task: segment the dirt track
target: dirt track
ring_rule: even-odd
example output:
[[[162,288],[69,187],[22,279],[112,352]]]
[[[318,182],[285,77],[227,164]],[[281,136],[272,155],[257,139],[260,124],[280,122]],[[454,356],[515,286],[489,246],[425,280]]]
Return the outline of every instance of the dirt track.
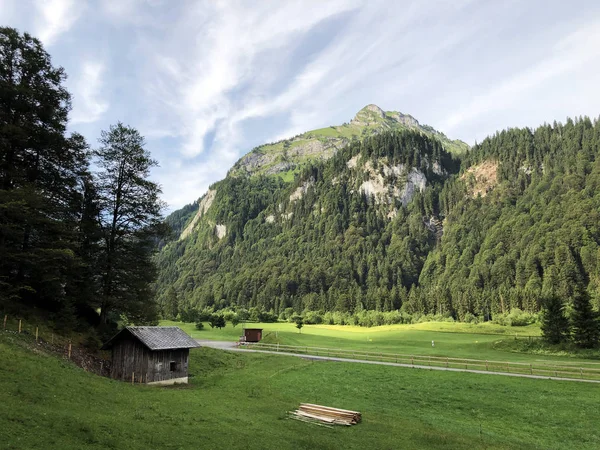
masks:
[[[200,345],[217,349],[230,351],[249,352],[264,353],[300,357],[304,359],[319,361],[329,361],[380,365],[419,369],[472,373],[490,375],[496,375],[516,377],[536,379],[546,379],[562,381],[587,382],[588,383],[600,383],[598,380],[591,380],[571,378],[555,377],[500,372],[453,368],[440,367],[399,363],[376,361],[370,361],[358,359],[331,357],[283,352],[263,350],[244,349],[237,346],[237,342],[224,341],[196,340]]]

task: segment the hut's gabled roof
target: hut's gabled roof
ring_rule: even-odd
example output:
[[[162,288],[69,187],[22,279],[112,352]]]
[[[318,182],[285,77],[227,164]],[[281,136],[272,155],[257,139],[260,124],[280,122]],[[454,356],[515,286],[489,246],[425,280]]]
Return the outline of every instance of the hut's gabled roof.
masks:
[[[131,334],[152,351],[156,350],[179,349],[200,347],[200,345],[186,333],[178,327],[172,326],[168,327],[156,326],[131,326],[123,329],[104,344],[103,348],[107,348],[111,347],[113,342],[123,337],[127,334]]]

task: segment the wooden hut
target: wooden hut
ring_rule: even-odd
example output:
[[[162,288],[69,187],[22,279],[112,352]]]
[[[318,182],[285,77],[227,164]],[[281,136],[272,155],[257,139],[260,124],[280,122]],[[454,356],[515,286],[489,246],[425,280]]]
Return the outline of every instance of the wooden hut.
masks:
[[[243,329],[244,335],[244,341],[247,342],[259,342],[262,338],[262,332],[263,330],[259,328],[245,328]]]
[[[140,326],[131,326],[123,329],[108,341],[102,349],[112,349],[112,358],[110,376],[115,379],[126,381],[131,381],[162,385],[188,382],[188,357],[190,348],[199,347],[198,343],[178,327]]]

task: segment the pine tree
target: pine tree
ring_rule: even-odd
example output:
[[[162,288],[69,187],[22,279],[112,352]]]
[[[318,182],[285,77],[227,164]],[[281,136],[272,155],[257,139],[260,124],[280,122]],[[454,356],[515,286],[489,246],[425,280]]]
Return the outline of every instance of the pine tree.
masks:
[[[61,309],[73,311],[72,283],[80,277],[80,261],[76,254],[78,222],[82,204],[81,181],[87,171],[88,163],[87,146],[81,135],[66,136],[66,130],[71,97],[63,85],[66,77],[63,67],[53,67],[50,57],[39,40],[26,33],[22,35],[15,29],[0,27],[0,277],[0,303],[13,306],[18,302],[41,307],[58,313]]]
[[[124,314],[132,322],[141,323],[154,321],[156,317],[151,286],[156,276],[156,269],[152,257],[158,237],[161,235],[161,211],[163,204],[159,199],[160,187],[148,179],[151,168],[157,165],[144,148],[144,140],[137,130],[119,123],[107,131],[103,131],[100,139],[101,147],[95,151],[96,162],[100,170],[95,176],[100,208],[100,221],[103,237],[101,265],[101,320],[105,323],[109,321],[111,314]]]
[[[597,346],[600,340],[600,324],[598,318],[598,313],[592,309],[589,296],[585,291],[575,296],[573,303],[572,325],[573,329],[573,340],[578,347],[585,348],[593,348]]]
[[[555,344],[561,343],[567,340],[569,335],[569,322],[564,313],[564,306],[560,298],[556,296],[551,296],[545,300],[541,328],[543,337],[548,343]]]

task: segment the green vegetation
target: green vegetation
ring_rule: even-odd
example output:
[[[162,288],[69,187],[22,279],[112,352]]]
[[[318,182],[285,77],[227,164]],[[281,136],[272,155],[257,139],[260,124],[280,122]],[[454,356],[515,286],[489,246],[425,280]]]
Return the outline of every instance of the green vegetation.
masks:
[[[277,175],[286,183],[290,183],[294,181],[295,177],[299,172],[299,170],[297,169],[292,169],[287,171],[278,173]]]
[[[595,449],[600,445],[600,436],[593,431],[600,417],[596,399],[597,386],[582,383],[536,380],[337,363],[311,362],[292,357],[224,352],[208,349],[192,350],[190,357],[191,384],[185,387],[163,388],[136,385],[100,378],[61,360],[30,351],[18,337],[3,332],[0,336],[0,358],[11,363],[0,365],[0,424],[3,448],[53,448],[70,449],[93,448],[246,448],[313,449],[362,448],[467,449],[478,448],[501,449]],[[364,421],[355,427],[330,429],[286,419],[286,412],[297,407],[300,402],[310,402],[360,410]]]
[[[424,355],[499,361],[530,362],[534,363],[540,360],[540,354],[545,359],[560,363],[591,363],[598,364],[599,354],[593,351],[576,351],[572,348],[548,346],[541,342],[539,326],[519,327],[503,327],[489,323],[477,325],[458,323],[424,323],[409,325],[395,325],[370,328],[350,326],[322,325],[305,325],[299,334],[295,321],[288,323],[252,323],[247,326],[263,328],[263,342],[267,343],[297,346],[303,346],[386,353]],[[196,339],[238,341],[242,333],[241,325],[235,328],[228,324],[225,328],[217,330],[206,326],[201,330],[197,330],[194,324],[168,321],[162,321],[160,325],[178,326]],[[430,344],[435,340],[435,348]]]
[[[292,185],[274,183],[267,177],[229,178],[216,185],[215,222],[225,224],[231,232],[223,239],[202,235],[167,245],[159,256],[158,298],[162,305],[166,287],[174,287],[179,294],[181,319],[193,321],[195,312],[207,308],[261,309],[286,319],[289,308],[307,323],[318,323],[309,316],[317,314],[327,323],[374,325],[417,322],[423,320],[494,321],[501,324],[524,325],[538,321],[545,299],[559,297],[570,325],[565,337],[583,326],[574,341],[583,348],[598,345],[600,294],[600,232],[596,224],[600,221],[600,122],[583,119],[531,129],[510,129],[487,139],[457,160],[437,141],[414,131],[390,131],[350,144],[329,160],[306,166]],[[403,204],[399,196],[368,197],[361,186],[376,173],[385,181],[387,192],[405,184],[407,175],[396,175],[390,167],[401,167],[424,174],[428,185]],[[485,197],[473,196],[466,171],[486,161],[497,161],[497,182]]]
[[[425,135],[440,142],[446,151],[456,155],[461,155],[468,151],[469,147],[466,143],[459,140],[451,140],[430,126],[420,124],[412,116],[392,111],[383,113],[376,105],[368,105],[356,114],[353,120],[340,126],[332,126],[306,132],[288,139],[273,143],[265,144],[255,148],[235,164],[230,175],[235,176],[277,174],[287,170],[276,167],[280,162],[285,161],[295,167],[304,163],[314,163],[324,158],[328,158],[339,149],[344,147],[356,140],[361,140],[377,134],[392,130],[411,130]],[[309,150],[315,145],[322,145],[322,152],[316,152]],[[266,155],[269,156],[256,164],[247,162]]]
[[[50,57],[39,40],[12,28],[0,27],[0,206],[0,310],[12,314],[22,314],[32,311],[51,319],[62,332],[96,327],[104,337],[111,333],[119,320],[147,323],[155,321],[157,312],[150,287],[156,277],[156,267],[152,257],[163,228],[159,186],[148,179],[150,171],[156,164],[144,148],[144,139],[135,129],[119,124],[101,133],[100,147],[93,152],[80,134],[67,134],[68,115],[71,105],[71,96],[64,86],[66,75],[63,68],[52,66]]]

